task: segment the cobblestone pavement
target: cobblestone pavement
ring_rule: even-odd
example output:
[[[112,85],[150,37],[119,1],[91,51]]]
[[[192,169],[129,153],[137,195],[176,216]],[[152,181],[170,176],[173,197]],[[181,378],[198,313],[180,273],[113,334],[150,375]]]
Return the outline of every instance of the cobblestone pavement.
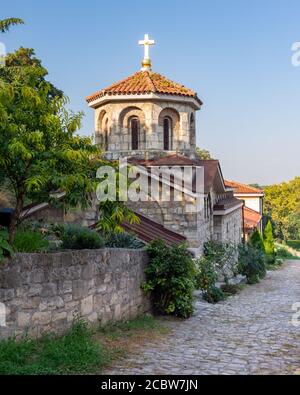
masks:
[[[154,341],[149,340],[148,344],[138,351],[134,353],[105,373],[126,375],[127,374],[222,374],[299,374],[300,364],[300,327],[293,326],[291,322],[293,314],[292,305],[300,301],[300,261],[288,261],[280,271],[268,272],[267,278],[259,284],[246,287],[240,294],[236,295],[217,305],[211,305],[200,300],[196,300],[196,312],[193,318],[186,321],[176,321],[169,323],[172,329],[171,333],[162,339]]]

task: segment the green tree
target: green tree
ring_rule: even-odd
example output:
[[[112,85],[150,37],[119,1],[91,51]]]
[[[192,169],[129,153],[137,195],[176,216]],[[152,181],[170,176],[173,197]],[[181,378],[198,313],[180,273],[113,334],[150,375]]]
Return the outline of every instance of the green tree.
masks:
[[[265,229],[264,234],[264,244],[265,252],[267,256],[268,260],[274,261],[275,253],[275,246],[273,234],[273,229],[271,221],[269,221]]]
[[[199,148],[201,147],[196,147],[196,155],[200,158],[198,159],[204,160],[208,160],[213,159],[209,151],[204,149]]]
[[[75,206],[80,205],[83,209],[90,204],[97,185],[96,170],[105,163],[101,158],[101,153],[98,147],[93,144],[91,138],[79,136],[76,132],[81,126],[82,113],[74,113],[66,109],[67,98],[45,79],[47,71],[35,57],[33,50],[21,49],[15,53],[7,56],[7,66],[0,69],[0,187],[5,183],[13,192],[16,201],[9,229],[9,243],[13,242],[17,225],[22,221],[21,215],[26,201],[36,202],[51,200],[52,192],[60,191],[65,193],[64,203],[68,206]],[[122,218],[132,220],[132,213],[120,203],[118,207],[119,219],[123,210]]]
[[[274,234],[277,238],[286,240],[291,239],[297,239],[300,234],[300,177],[296,177],[295,179],[289,182],[270,186],[265,188],[265,214],[272,219],[274,226]]]
[[[65,192],[64,203],[65,207],[75,207],[80,206],[84,209],[91,204],[99,180],[95,179],[98,167],[109,164],[101,158],[101,153],[98,147],[94,145],[91,138],[80,136],[76,133],[81,125],[82,113],[75,113],[66,109],[69,100],[56,87],[46,80],[48,72],[42,65],[40,60],[35,57],[32,49],[21,48],[14,53],[7,56],[6,67],[0,68],[0,186],[13,191],[14,210],[9,228],[9,243],[13,243],[16,228],[22,219],[22,213],[25,203],[54,200],[56,191]],[[115,231],[122,231],[122,222],[126,220],[131,223],[139,221],[134,213],[121,202],[100,202],[100,210],[103,214],[102,224],[106,222],[106,230]]]
[[[239,247],[239,259],[238,263],[239,273],[246,276],[248,284],[253,284],[258,283],[260,279],[264,278],[266,274],[265,257],[263,252],[259,249],[252,246],[248,243],[249,244],[241,244]]]
[[[19,25],[24,24],[24,21],[22,19],[18,18],[6,18],[8,19],[0,20],[0,32],[4,33],[8,31],[9,30],[11,26],[15,25]]]
[[[252,234],[249,241],[249,245],[254,248],[262,252],[263,253],[265,253],[265,250],[263,238],[261,234],[258,230],[255,230]]]

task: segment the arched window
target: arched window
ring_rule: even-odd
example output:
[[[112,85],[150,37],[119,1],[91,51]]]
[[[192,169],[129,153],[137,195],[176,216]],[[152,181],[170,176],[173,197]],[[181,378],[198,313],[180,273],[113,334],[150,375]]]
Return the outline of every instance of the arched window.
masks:
[[[166,150],[167,151],[172,149],[172,141],[173,137],[172,124],[172,119],[169,117],[165,117],[163,121],[163,129],[164,133],[163,137],[164,141],[164,150]]]
[[[133,117],[130,121],[131,140],[131,146],[132,150],[138,150],[139,148],[139,133],[140,125],[139,120],[137,117]]]

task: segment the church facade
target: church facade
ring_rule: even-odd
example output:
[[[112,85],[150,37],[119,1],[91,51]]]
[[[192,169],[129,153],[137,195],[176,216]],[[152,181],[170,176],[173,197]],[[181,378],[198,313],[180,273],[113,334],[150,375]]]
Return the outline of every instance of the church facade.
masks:
[[[196,153],[196,112],[200,110],[203,104],[194,91],[174,82],[163,76],[152,71],[148,47],[155,43],[146,35],[144,40],[139,43],[146,49],[141,71],[87,97],[87,103],[94,110],[95,128],[95,143],[101,146],[107,159],[114,160],[125,158],[133,165],[143,167],[147,173],[154,168],[182,168],[203,169],[203,177],[200,209],[193,213],[188,208],[197,201],[194,194],[195,185],[191,182],[191,190],[183,193],[181,200],[174,198],[169,202],[158,198],[145,202],[128,202],[135,212],[168,230],[184,236],[196,255],[201,254],[204,242],[211,240],[226,242],[239,243],[242,236],[242,202],[234,197],[232,188],[225,185],[220,164],[217,160],[200,160]],[[172,191],[177,190],[173,179]]]

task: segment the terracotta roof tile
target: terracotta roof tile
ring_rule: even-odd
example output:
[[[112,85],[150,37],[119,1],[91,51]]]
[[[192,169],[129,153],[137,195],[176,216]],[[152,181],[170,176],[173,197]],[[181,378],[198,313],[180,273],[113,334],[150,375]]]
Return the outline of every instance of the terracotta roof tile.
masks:
[[[264,193],[263,190],[256,188],[253,187],[246,184],[238,183],[239,182],[230,181],[226,180],[225,183],[226,187],[232,188],[234,189],[234,193],[241,194],[260,194]]]
[[[190,159],[184,156],[176,154],[170,154],[172,155],[163,156],[158,158],[152,159],[142,159],[133,157],[128,159],[128,162],[134,164],[147,167],[154,166],[191,166],[195,165],[195,160]]]
[[[219,168],[219,160],[210,160],[190,159],[182,155],[176,154],[172,154],[159,158],[146,160],[137,158],[131,158],[127,161],[132,164],[146,167],[157,166],[197,166],[204,167],[204,183],[205,193],[209,193],[212,186],[214,182],[217,172]]]
[[[86,99],[88,103],[107,95],[134,95],[156,93],[192,97],[202,104],[200,100],[197,96],[196,92],[168,79],[160,74],[149,71],[140,71],[131,76],[97,92],[87,97]]]
[[[249,229],[253,229],[257,227],[262,218],[262,215],[254,210],[244,206],[244,214],[245,228]]]
[[[242,202],[242,201],[236,198],[228,196],[229,197],[219,200],[218,203],[214,206],[214,210],[218,211],[219,210],[225,210],[230,209],[234,207],[241,206]]]
[[[130,224],[125,221],[122,225],[126,231],[136,233],[137,237],[147,243],[159,239],[163,240],[169,246],[173,245],[177,245],[186,242],[186,238],[183,236],[170,230],[159,224],[137,213],[135,213],[140,219],[140,224]]]

